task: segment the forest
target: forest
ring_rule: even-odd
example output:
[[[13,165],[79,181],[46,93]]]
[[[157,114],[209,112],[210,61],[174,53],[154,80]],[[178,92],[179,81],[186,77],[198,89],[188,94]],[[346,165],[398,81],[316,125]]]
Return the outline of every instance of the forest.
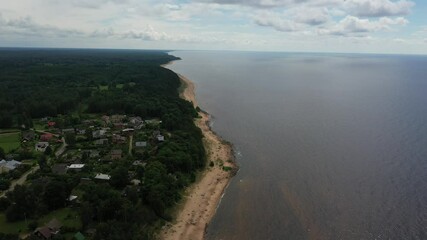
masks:
[[[147,140],[149,148],[139,152],[129,149],[120,160],[101,163],[97,160],[90,160],[89,155],[80,152],[97,150],[105,154],[120,145],[112,144],[95,149],[90,144],[93,140],[91,126],[86,129],[91,133],[79,137],[64,135],[68,145],[67,151],[80,153],[78,162],[86,165],[81,171],[69,171],[65,174],[58,174],[53,170],[55,165],[68,161],[66,152],[59,157],[50,149],[41,154],[27,151],[25,147],[11,151],[17,160],[29,160],[38,170],[29,175],[25,184],[15,188],[0,199],[0,214],[4,214],[8,223],[25,222],[28,226],[18,231],[30,233],[42,224],[39,219],[53,212],[67,209],[76,214],[78,224],[62,228],[61,234],[55,235],[55,239],[68,239],[66,233],[91,232],[85,239],[153,239],[157,230],[167,221],[171,220],[171,210],[181,198],[183,189],[195,180],[196,173],[205,166],[205,152],[202,141],[202,134],[192,121],[199,116],[192,104],[179,97],[180,79],[175,73],[160,66],[178,58],[162,51],[64,49],[0,49],[0,130],[5,131],[16,128],[20,131],[34,130],[42,118],[55,119],[57,131],[67,128],[77,129],[90,119],[116,115],[154,119],[160,124],[147,124],[140,132]],[[109,182],[84,181],[102,170],[112,176]],[[18,239],[18,233],[0,233],[0,239]],[[152,131],[165,135],[165,141],[155,141],[151,135]],[[79,195],[78,201],[72,204],[66,199],[72,194]],[[130,180],[137,180],[138,184],[131,184]],[[28,239],[39,239],[34,234]]]

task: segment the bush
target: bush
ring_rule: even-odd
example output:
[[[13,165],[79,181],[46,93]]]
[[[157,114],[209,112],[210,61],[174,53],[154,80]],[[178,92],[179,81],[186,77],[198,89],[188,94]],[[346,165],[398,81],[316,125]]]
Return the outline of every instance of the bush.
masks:
[[[0,198],[0,211],[4,211],[10,206],[11,202],[6,198]]]
[[[0,179],[0,190],[3,191],[8,189],[11,183],[9,180],[5,179]]]
[[[38,226],[38,222],[36,221],[32,221],[28,224],[28,228],[30,231],[34,231]]]

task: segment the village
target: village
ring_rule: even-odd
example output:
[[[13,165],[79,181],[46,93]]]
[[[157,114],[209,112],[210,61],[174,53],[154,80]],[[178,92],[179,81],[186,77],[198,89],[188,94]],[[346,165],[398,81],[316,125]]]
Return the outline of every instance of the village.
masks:
[[[157,119],[143,119],[137,116],[115,115],[101,115],[91,114],[77,121],[75,120],[68,126],[63,116],[34,119],[34,127],[22,130],[20,134],[20,146],[6,153],[4,159],[0,159],[0,179],[1,183],[0,200],[5,198],[9,192],[13,191],[16,186],[25,184],[31,179],[40,181],[51,176],[65,176],[79,178],[79,184],[66,198],[66,207],[62,211],[69,211],[68,215],[60,214],[49,219],[44,218],[45,222],[37,221],[32,221],[32,226],[27,228],[24,224],[12,224],[2,223],[2,228],[19,227],[13,233],[19,232],[21,238],[38,239],[55,239],[65,226],[67,239],[90,239],[96,229],[89,229],[83,233],[76,231],[82,227],[78,219],[72,219],[73,207],[79,204],[79,200],[83,192],[78,188],[86,183],[107,184],[113,180],[123,184],[120,186],[139,186],[141,182],[141,174],[146,164],[146,158],[171,135],[161,129],[161,121]],[[126,166],[127,172],[120,172],[120,176],[114,176],[114,170],[118,163],[122,166]],[[0,218],[0,222],[5,219],[4,214]],[[69,226],[65,223],[70,222]]]

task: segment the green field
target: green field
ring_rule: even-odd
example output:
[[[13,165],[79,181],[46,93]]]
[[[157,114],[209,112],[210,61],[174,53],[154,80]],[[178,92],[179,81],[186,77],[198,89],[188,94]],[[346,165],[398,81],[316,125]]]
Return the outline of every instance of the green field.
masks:
[[[25,221],[21,221],[12,223],[10,223],[6,221],[6,217],[4,213],[0,213],[0,231],[1,233],[12,234],[17,234],[23,232],[27,232],[28,230],[28,225],[29,221],[27,221],[27,224]]]
[[[52,212],[44,216],[38,220],[40,226],[41,225],[48,223],[51,219],[55,218],[59,220],[63,225],[69,228],[81,229],[81,224],[80,219],[78,213],[70,208],[63,208]]]
[[[100,91],[107,91],[109,89],[108,85],[100,85],[99,88]]]
[[[0,134],[0,147],[3,148],[6,153],[8,153],[12,150],[16,149],[16,148],[20,147],[20,134],[19,132],[15,132],[13,133],[6,133]]]
[[[81,229],[81,224],[80,219],[75,211],[69,208],[64,208],[52,212],[44,216],[37,221],[39,226],[42,226],[47,223],[54,218],[58,219],[64,226],[70,228]],[[0,232],[10,234],[17,234],[21,233],[28,232],[28,223],[35,221],[32,219],[27,219],[27,221],[20,221],[11,223],[6,221],[6,217],[4,213],[0,213]]]

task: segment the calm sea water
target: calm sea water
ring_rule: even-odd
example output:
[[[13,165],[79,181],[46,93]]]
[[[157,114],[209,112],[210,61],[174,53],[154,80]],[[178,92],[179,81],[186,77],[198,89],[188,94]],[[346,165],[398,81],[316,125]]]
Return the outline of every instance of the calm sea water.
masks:
[[[427,239],[427,56],[393,56],[369,55],[218,52],[178,51],[171,53],[184,59],[171,65],[171,69],[186,76],[196,83],[197,98],[200,106],[214,115],[213,127],[218,133],[235,144],[240,171],[230,184],[213,220],[208,229],[208,239],[345,239]]]

